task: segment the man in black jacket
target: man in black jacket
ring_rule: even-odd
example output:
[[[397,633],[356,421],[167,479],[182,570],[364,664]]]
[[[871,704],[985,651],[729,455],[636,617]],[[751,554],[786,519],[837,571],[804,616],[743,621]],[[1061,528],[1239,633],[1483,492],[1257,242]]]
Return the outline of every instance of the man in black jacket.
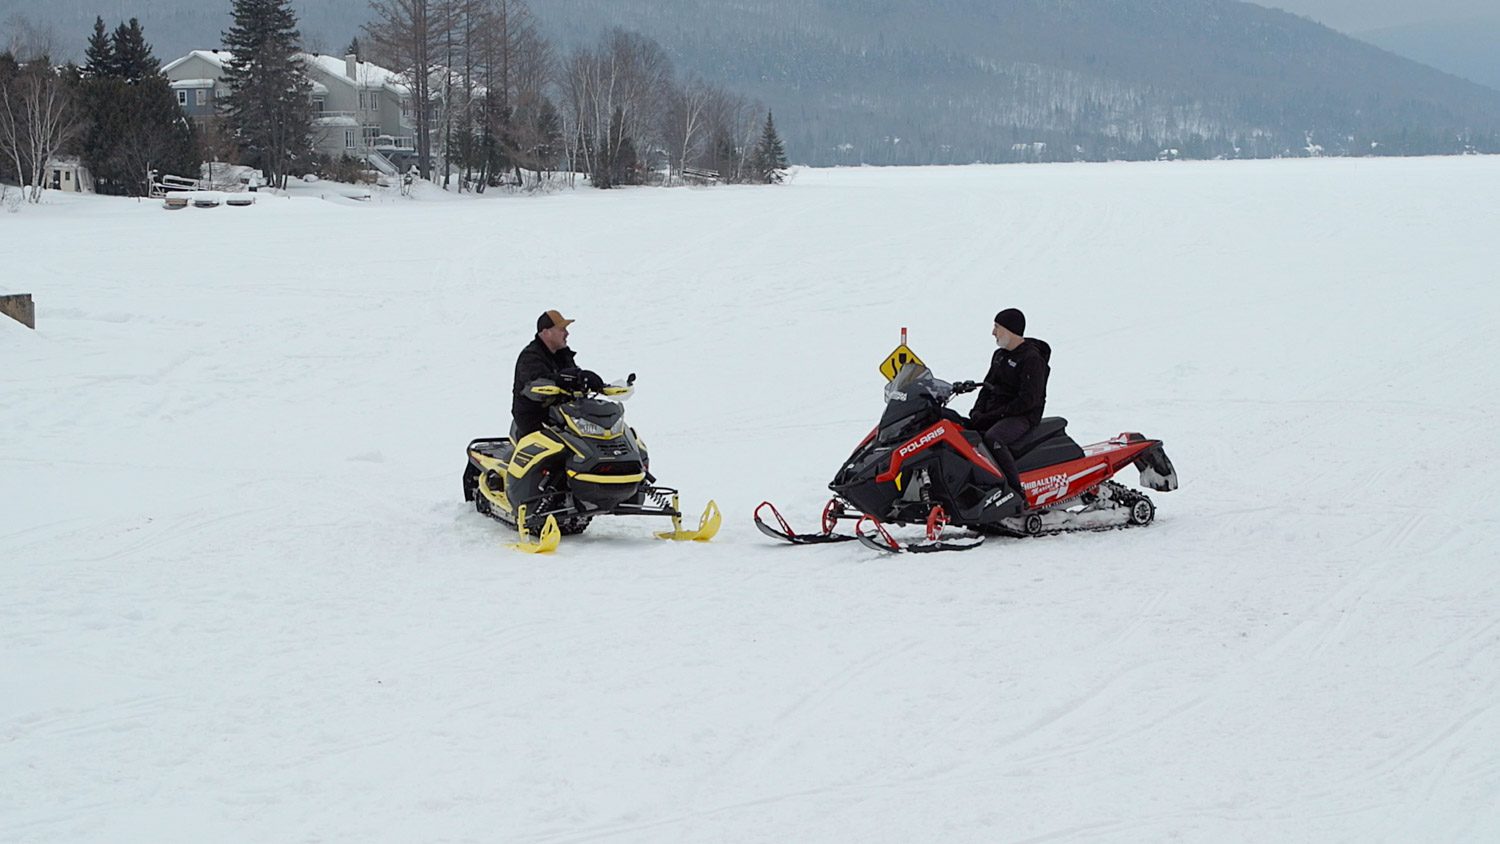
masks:
[[[1012,308],[997,313],[992,333],[998,346],[971,415],[971,427],[984,433],[985,440],[1011,487],[1020,493],[1022,488],[1015,460],[1008,446],[1022,438],[1040,422],[1044,410],[1051,349],[1045,342],[1024,337],[1025,317],[1022,311]]]
[[[602,380],[593,372],[577,369],[574,352],[567,345],[569,333],[568,326],[575,320],[565,319],[557,310],[549,310],[538,317],[536,337],[520,352],[515,369],[512,410],[513,422],[511,433],[513,441],[541,428],[546,416],[546,404],[540,399],[531,397],[527,392],[527,387],[539,379],[551,379],[564,388],[573,389],[585,386],[595,389],[603,389]]]

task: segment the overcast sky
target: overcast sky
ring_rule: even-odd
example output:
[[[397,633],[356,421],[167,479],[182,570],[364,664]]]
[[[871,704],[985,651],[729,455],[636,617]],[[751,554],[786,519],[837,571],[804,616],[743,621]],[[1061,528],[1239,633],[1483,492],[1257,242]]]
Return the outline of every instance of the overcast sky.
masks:
[[[1261,5],[1278,8],[1315,19],[1330,27],[1347,32],[1359,32],[1387,27],[1434,21],[1445,21],[1500,17],[1500,0],[1251,0]]]

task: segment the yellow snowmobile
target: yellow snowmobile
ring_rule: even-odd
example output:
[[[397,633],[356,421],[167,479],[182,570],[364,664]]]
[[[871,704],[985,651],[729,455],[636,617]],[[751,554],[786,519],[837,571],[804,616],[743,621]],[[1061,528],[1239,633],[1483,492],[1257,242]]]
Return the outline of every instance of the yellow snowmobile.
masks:
[[[517,549],[533,553],[554,551],[564,536],[582,533],[596,516],[613,515],[661,516],[671,518],[673,530],[655,534],[658,538],[681,541],[707,541],[717,533],[722,519],[714,501],[708,502],[697,529],[683,529],[678,490],[657,485],[650,472],[648,451],[632,427],[626,426],[621,402],[634,392],[634,374],[625,383],[608,385],[597,391],[584,386],[566,388],[543,378],[528,388],[532,396],[549,405],[544,427],[513,442],[511,438],[480,438],[469,443],[463,478],[464,498],[474,503],[476,510],[518,530]]]

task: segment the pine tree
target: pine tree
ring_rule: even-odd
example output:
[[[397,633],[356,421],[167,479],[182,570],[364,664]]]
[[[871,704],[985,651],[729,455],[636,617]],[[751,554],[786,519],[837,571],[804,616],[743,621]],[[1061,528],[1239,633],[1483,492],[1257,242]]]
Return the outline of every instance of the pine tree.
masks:
[[[115,57],[113,45],[102,17],[96,17],[93,34],[89,38],[85,54],[86,62],[82,70],[84,78],[94,79],[112,76],[115,72]]]
[[[78,79],[79,99],[84,107],[86,123],[79,145],[80,155],[94,177],[97,193],[143,196],[149,191],[149,171],[197,177],[200,164],[195,135],[156,59],[137,19],[121,25],[106,39],[104,23],[99,19],[90,38],[86,65]]]
[[[363,55],[359,39],[356,35],[345,49],[343,55],[355,55],[358,59],[363,60]]]
[[[160,72],[160,63],[154,56],[150,46],[146,41],[138,19],[132,18],[129,22],[120,24],[114,32],[113,39],[114,71],[113,75],[133,84]]]
[[[284,188],[292,163],[307,156],[311,121],[310,86],[298,56],[300,36],[289,0],[234,0],[232,28],[224,35],[224,42],[232,56],[226,63],[224,78],[230,91],[224,112],[242,150],[264,170],[273,185]]]
[[[772,114],[769,110],[761,138],[753,154],[752,165],[756,178],[767,184],[782,183],[788,164],[783,144],[776,131]]]

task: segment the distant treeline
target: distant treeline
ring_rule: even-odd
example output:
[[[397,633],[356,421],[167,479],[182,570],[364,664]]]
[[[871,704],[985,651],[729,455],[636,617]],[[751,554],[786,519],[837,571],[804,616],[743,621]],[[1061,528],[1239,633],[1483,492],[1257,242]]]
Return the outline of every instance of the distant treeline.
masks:
[[[643,34],[659,44],[678,74],[768,105],[778,114],[790,158],[808,164],[905,164],[1071,160],[1329,155],[1395,155],[1500,152],[1500,93],[1405,60],[1296,16],[1234,0],[623,0],[549,0],[535,8],[536,26],[563,57],[580,48],[596,48],[614,27]],[[331,49],[347,40],[369,15],[366,0],[321,0],[297,3],[309,49]],[[158,0],[160,26],[184,46],[201,46],[225,27],[226,15],[197,0]],[[85,14],[83,0],[52,0],[31,15]]]

